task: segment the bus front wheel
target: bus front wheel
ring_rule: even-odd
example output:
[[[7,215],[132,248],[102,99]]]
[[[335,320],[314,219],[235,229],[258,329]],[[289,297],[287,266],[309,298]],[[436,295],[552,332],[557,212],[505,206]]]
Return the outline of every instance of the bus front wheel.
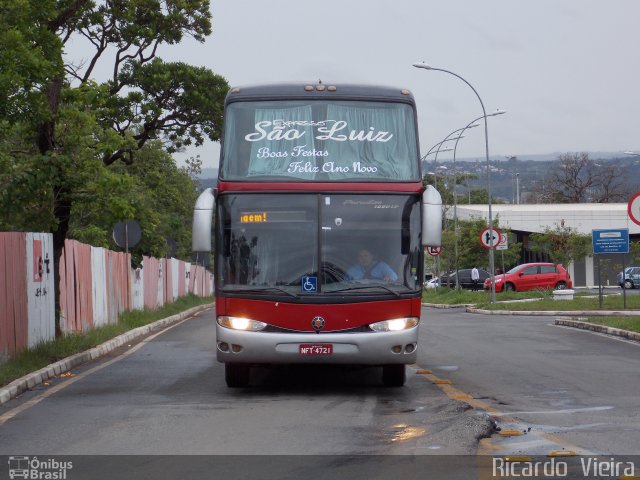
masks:
[[[250,366],[248,365],[236,363],[225,363],[225,378],[227,386],[231,388],[238,388],[245,387],[249,384],[250,374]]]
[[[382,378],[384,386],[389,387],[402,387],[406,380],[406,370],[404,364],[395,364],[391,365],[387,365],[383,366]]]

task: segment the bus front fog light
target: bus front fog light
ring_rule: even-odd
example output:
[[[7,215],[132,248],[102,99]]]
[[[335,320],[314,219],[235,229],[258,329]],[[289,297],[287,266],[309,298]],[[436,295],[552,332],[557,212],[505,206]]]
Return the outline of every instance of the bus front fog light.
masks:
[[[392,347],[392,351],[397,354],[402,352],[402,346],[400,345],[396,345]]]
[[[377,332],[381,332],[398,331],[405,330],[416,326],[419,322],[419,318],[415,317],[409,317],[405,318],[401,318],[383,321],[374,323],[369,325],[371,329]]]
[[[218,347],[221,351],[226,352],[230,351],[229,350],[229,345],[225,342],[220,342],[218,345]]]
[[[410,344],[407,344],[405,347],[405,353],[407,353],[409,354],[414,352],[416,348],[416,344],[414,343]]]
[[[242,346],[234,344],[232,344],[231,347],[232,352],[235,353],[239,353],[243,348]]]

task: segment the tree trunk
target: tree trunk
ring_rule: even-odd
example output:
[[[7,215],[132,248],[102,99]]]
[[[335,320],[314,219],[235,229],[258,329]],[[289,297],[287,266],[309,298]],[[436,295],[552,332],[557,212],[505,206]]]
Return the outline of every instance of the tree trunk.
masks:
[[[54,216],[57,221],[57,228],[53,233],[54,263],[54,287],[55,309],[55,327],[56,337],[61,336],[60,314],[61,310],[60,305],[60,261],[64,246],[64,241],[68,232],[71,208],[68,189],[63,186],[53,186],[53,210]],[[60,96],[63,84],[63,78],[60,74],[49,85],[47,90],[50,118],[41,124],[38,130],[38,147],[41,154],[47,155],[55,151],[55,124],[60,102]]]
[[[58,223],[57,228],[53,233],[54,265],[55,318],[55,324],[56,338],[62,334],[61,325],[60,283],[61,285],[60,262],[64,247],[64,243],[68,232],[71,212],[71,204],[67,187],[61,186],[54,186],[54,215]]]

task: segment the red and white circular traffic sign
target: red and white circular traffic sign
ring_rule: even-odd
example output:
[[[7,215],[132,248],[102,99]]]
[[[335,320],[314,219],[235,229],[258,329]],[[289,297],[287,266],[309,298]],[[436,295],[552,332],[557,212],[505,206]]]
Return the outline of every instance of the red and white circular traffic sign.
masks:
[[[427,246],[426,248],[426,252],[431,256],[437,256],[441,254],[442,248],[440,247]]]
[[[628,214],[631,220],[636,224],[640,225],[640,192],[636,192],[632,197],[628,203]]]
[[[500,242],[500,240],[502,235],[501,231],[495,228],[492,231],[492,235],[490,235],[491,230],[489,228],[485,228],[480,234],[480,241],[483,247],[490,250],[491,246],[495,249]]]

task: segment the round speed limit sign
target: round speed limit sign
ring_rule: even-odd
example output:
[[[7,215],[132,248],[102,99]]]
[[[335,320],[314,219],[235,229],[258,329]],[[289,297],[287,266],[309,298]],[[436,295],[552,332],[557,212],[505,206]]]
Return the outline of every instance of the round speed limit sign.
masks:
[[[630,219],[636,224],[640,225],[640,192],[636,192],[633,196],[628,203],[628,214]]]

